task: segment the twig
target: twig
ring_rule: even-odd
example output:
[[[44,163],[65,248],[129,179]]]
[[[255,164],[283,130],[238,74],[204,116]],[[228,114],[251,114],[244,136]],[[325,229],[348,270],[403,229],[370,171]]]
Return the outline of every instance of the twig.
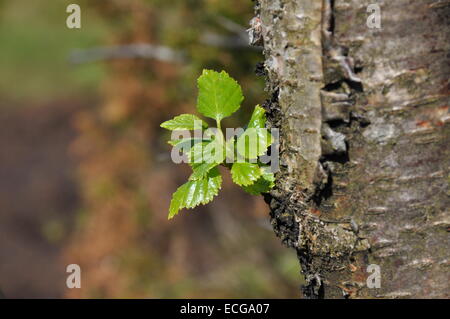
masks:
[[[108,60],[119,59],[131,59],[135,58],[152,59],[166,62],[179,63],[186,62],[186,57],[184,53],[165,46],[141,43],[142,44],[128,44],[106,47],[99,47],[88,49],[79,49],[75,50],[70,54],[69,61],[74,64],[78,64]],[[215,33],[205,32],[200,38],[201,44],[223,48],[232,49],[260,50],[260,48],[254,47],[249,45],[248,35],[246,29],[240,25],[222,16],[217,16],[217,22],[225,29],[237,35],[235,36],[223,36]]]
[[[72,52],[69,58],[69,61],[74,64],[78,64],[101,61],[105,60],[139,58],[154,59],[166,62],[172,62],[181,63],[187,61],[183,53],[164,46],[149,44],[125,44],[127,45],[122,45],[107,47],[100,47],[83,50],[82,49],[78,49]]]
[[[248,34],[246,28],[225,17],[221,16],[216,16],[216,21],[225,29],[236,34],[237,35],[245,41],[248,42]]]
[[[253,47],[249,45],[248,37],[244,38],[237,36],[224,36],[214,33],[209,32],[205,32],[200,38],[200,42],[204,44],[209,46],[213,46],[221,48],[234,49],[260,50],[259,48]]]

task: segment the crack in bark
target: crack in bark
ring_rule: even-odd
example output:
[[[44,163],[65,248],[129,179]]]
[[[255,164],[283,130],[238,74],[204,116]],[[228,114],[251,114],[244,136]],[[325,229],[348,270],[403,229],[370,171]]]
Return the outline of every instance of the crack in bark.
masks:
[[[309,298],[324,297],[323,276],[328,272],[342,267],[343,260],[349,258],[355,250],[369,249],[367,243],[361,244],[352,223],[347,220],[327,220],[315,215],[321,208],[322,202],[333,196],[333,185],[332,168],[335,163],[343,164],[349,161],[345,135],[334,130],[339,126],[348,125],[356,118],[351,116],[350,108],[354,103],[350,94],[354,91],[361,91],[362,86],[358,87],[359,79],[355,75],[351,59],[347,54],[348,50],[337,44],[333,37],[334,22],[333,1],[323,0],[323,4],[319,7],[312,5],[303,9],[319,21],[319,29],[314,31],[313,22],[296,25],[304,28],[306,37],[302,41],[310,42],[297,50],[293,44],[296,40],[296,34],[286,41],[286,34],[293,30],[278,30],[282,35],[280,40],[273,30],[273,25],[268,26],[261,12],[261,2],[267,12],[266,13],[275,23],[284,19],[292,19],[292,15],[301,20],[304,16],[294,15],[295,8],[291,7],[288,14],[282,0],[272,3],[262,0],[256,4],[256,20],[262,23],[261,30],[267,59],[262,72],[262,64],[257,65],[257,75],[268,75],[268,90],[273,94],[263,105],[267,112],[269,126],[280,128],[282,138],[292,141],[291,130],[304,126],[311,114],[311,108],[318,108],[319,128],[317,132],[321,137],[311,149],[301,147],[306,143],[292,142],[292,147],[296,143],[300,145],[300,149],[291,149],[281,142],[282,171],[277,177],[278,182],[275,188],[270,194],[266,194],[265,199],[271,209],[271,222],[275,232],[285,245],[295,248],[307,283],[302,289],[305,296]],[[302,158],[315,148],[319,150],[317,157],[313,157],[297,170],[296,180],[286,181],[293,174],[286,173],[286,169],[294,167],[292,160]],[[311,62],[299,70],[289,62],[299,58]],[[314,71],[314,62],[309,58],[315,49],[319,58],[325,57]],[[291,74],[291,68],[304,73],[305,82],[294,82],[301,78],[296,74]],[[298,121],[294,124],[286,123],[286,112]],[[299,100],[290,99],[293,94],[299,94],[303,98]],[[317,94],[318,99],[314,102],[313,94]],[[308,133],[300,131],[301,137]],[[285,155],[292,151],[293,155]]]

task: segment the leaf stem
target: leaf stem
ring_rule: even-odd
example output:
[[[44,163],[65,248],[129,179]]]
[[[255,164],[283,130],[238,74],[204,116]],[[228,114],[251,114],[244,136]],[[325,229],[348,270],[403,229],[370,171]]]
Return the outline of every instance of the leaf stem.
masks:
[[[221,126],[220,120],[216,119],[216,122],[218,130],[222,131]]]

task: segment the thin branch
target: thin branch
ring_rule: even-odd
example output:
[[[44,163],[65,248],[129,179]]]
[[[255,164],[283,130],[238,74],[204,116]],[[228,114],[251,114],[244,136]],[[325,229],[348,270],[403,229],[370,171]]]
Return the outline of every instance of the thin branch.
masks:
[[[101,61],[106,60],[139,58],[150,59],[154,59],[166,62],[170,62],[181,63],[187,61],[183,53],[164,46],[149,44],[125,44],[127,45],[122,45],[107,47],[100,47],[83,50],[82,49],[78,49],[72,52],[69,58],[69,61],[74,64],[78,64]]]
[[[225,29],[236,34],[237,35],[245,41],[248,42],[248,36],[247,29],[244,27],[225,17],[221,16],[216,16],[216,21]]]
[[[99,47],[88,49],[79,49],[75,50],[70,54],[69,61],[74,64],[79,64],[109,60],[120,59],[132,59],[136,58],[153,59],[166,62],[177,63],[185,63],[187,59],[184,53],[165,46],[141,43],[142,44],[128,44],[106,47]],[[218,15],[217,21],[223,28],[235,34],[235,36],[225,36],[209,32],[205,32],[200,38],[201,43],[209,46],[213,46],[221,48],[232,49],[261,50],[259,48],[249,45],[248,35],[245,28],[229,19]]]
[[[236,36],[224,36],[214,33],[209,32],[205,32],[200,38],[200,42],[206,45],[211,46],[222,48],[231,49],[239,49],[256,50],[260,50],[259,48],[253,47],[249,45],[248,36],[244,40],[244,38]]]

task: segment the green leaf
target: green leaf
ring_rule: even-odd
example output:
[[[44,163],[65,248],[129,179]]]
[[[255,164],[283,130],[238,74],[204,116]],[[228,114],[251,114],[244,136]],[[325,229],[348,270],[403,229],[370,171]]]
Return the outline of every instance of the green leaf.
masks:
[[[201,163],[197,164],[192,164],[193,173],[190,177],[189,180],[199,180],[204,178],[210,170],[219,165],[219,163]]]
[[[264,128],[266,123],[266,119],[265,110],[261,107],[258,105],[257,105],[254,110],[250,120],[247,126],[247,128]]]
[[[196,116],[192,114],[184,114],[177,116],[171,120],[166,121],[159,125],[163,128],[170,130],[190,130],[206,128],[208,127],[208,124]]]
[[[213,168],[204,179],[198,180],[191,180],[179,187],[173,195],[169,210],[169,219],[173,218],[182,208],[193,208],[201,204],[205,204],[209,202],[217,195],[220,188],[221,188],[222,178],[217,168]]]
[[[267,150],[267,148],[273,143],[273,138],[269,132],[266,128],[248,128],[237,140],[237,152],[243,157],[249,159],[255,159],[259,156],[263,155]]]
[[[202,142],[207,143],[211,141],[212,140],[200,138],[186,138],[182,139],[172,140],[168,141],[168,144],[172,145],[175,151],[176,150],[180,151],[184,154],[188,155],[194,145],[195,145]]]
[[[235,183],[241,186],[247,186],[252,184],[263,174],[258,164],[248,163],[233,163],[231,170],[232,178]]]
[[[188,154],[188,161],[190,164],[215,163],[219,164],[223,162],[225,158],[225,150],[222,138],[217,138],[209,142],[204,142],[195,144],[192,148]]]
[[[269,192],[274,186],[274,180],[275,182],[274,174],[270,172],[266,172],[255,182],[251,185],[242,187],[246,192],[252,195],[258,195],[260,194]]]
[[[185,207],[185,198],[186,198],[190,188],[192,182],[189,181],[181,186],[173,193],[172,198],[169,209],[169,214],[168,219],[172,218],[177,214],[179,210]]]
[[[239,109],[240,105],[244,98],[242,92],[240,85],[224,71],[219,73],[211,70],[204,70],[198,81],[198,85],[199,93],[197,103],[197,108],[199,112],[206,116],[214,119],[219,122],[224,118],[229,116]]]

